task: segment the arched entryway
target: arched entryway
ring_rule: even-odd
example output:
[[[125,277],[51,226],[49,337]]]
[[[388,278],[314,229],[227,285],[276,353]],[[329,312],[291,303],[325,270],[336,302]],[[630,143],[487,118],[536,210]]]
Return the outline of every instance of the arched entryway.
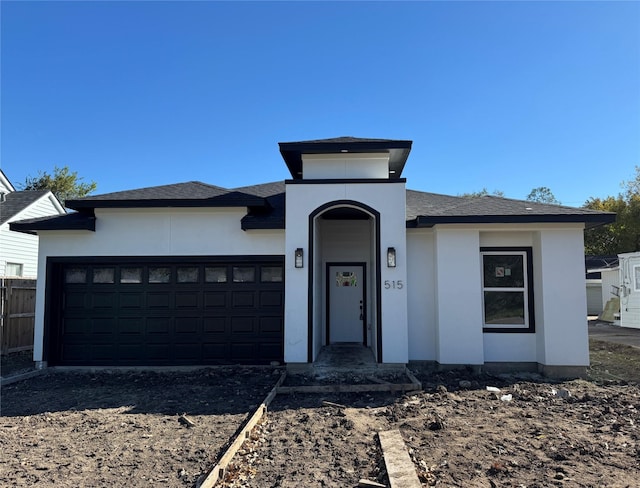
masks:
[[[309,216],[309,269],[308,338],[308,362],[314,362],[323,346],[330,344],[359,343],[371,349],[377,362],[382,362],[380,274],[380,213],[366,204],[349,200],[341,200],[327,203],[317,208]]]

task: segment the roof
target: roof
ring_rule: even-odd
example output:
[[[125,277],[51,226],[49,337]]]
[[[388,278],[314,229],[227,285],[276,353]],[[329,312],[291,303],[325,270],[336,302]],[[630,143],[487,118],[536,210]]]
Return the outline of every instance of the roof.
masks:
[[[264,184],[227,189],[198,182],[182,183],[100,195],[66,202],[68,207],[79,210],[79,214],[31,220],[11,224],[11,229],[23,231],[84,229],[95,230],[94,208],[198,207],[247,207],[247,213],[241,220],[241,229],[285,229],[285,181]],[[458,197],[411,190],[406,190],[406,226],[412,228],[432,227],[438,224],[467,223],[475,224],[490,223],[584,223],[587,228],[614,222],[614,213],[511,199],[488,195],[476,197]]]
[[[360,138],[346,136],[334,138],[293,142],[279,142],[280,151],[294,180],[302,178],[302,154],[327,154],[384,152],[389,153],[389,159],[390,178],[400,178],[412,145],[412,141],[401,140]]]
[[[103,208],[141,208],[164,207],[231,207],[254,206],[263,207],[267,205],[266,201],[261,197],[195,181],[187,182],[104,194],[66,201],[66,207],[76,210]]]
[[[29,191],[16,191],[8,193],[4,195],[4,201],[0,200],[0,224],[10,221],[12,218],[45,195],[50,192],[47,190],[33,190]]]
[[[13,231],[35,234],[37,231],[48,230],[86,230],[95,231],[95,225],[96,217],[91,213],[87,213],[75,212],[63,215],[44,217],[29,219],[11,223],[9,228]]]
[[[491,195],[486,195],[475,197],[455,197],[415,191],[407,189],[407,227],[429,227],[442,223],[545,223],[549,222],[584,223],[587,228],[614,222],[615,218],[615,213],[527,201],[510,199]]]

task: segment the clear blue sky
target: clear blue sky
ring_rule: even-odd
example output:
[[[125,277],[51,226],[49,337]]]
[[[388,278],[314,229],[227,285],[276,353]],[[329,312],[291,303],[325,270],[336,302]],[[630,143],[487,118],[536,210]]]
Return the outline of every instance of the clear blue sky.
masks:
[[[1,2],[1,168],[16,185],[39,171],[67,165],[86,179],[98,182],[98,193],[195,180],[231,188],[289,178],[276,143],[338,136],[413,139],[413,149],[404,172],[409,188],[454,195],[484,188],[503,190],[508,197],[524,199],[533,187],[548,186],[563,204],[579,206],[590,196],[618,195],[621,181],[631,179],[640,160],[640,2],[364,2],[344,3],[322,2]]]

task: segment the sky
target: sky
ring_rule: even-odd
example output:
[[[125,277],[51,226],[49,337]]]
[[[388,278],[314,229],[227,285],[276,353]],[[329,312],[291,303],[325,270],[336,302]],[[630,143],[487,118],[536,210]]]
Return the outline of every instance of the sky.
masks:
[[[0,1],[0,168],[17,187],[29,176],[65,166],[98,185],[97,194],[194,180],[230,188],[291,178],[278,150],[278,143],[345,136],[413,140],[413,147],[403,174],[410,189],[453,195],[488,189],[503,191],[506,197],[524,199],[533,188],[547,186],[564,205],[581,206],[588,198],[617,195],[640,163],[640,2],[166,2],[29,2]]]

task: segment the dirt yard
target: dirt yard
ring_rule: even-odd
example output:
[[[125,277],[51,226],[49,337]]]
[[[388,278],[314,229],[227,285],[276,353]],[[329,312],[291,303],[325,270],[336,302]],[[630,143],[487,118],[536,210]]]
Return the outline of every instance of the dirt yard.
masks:
[[[533,375],[509,376],[474,376],[463,373],[415,373],[424,384],[424,391],[405,394],[280,394],[271,405],[265,420],[255,430],[228,471],[223,487],[355,487],[362,478],[388,483],[377,436],[379,430],[400,429],[424,486],[460,487],[637,487],[640,474],[640,389],[636,383],[640,350],[592,341],[593,366],[590,381],[551,382]],[[129,487],[155,486],[196,487],[231,437],[279,378],[280,370],[241,368],[226,368],[187,373],[101,373],[97,374],[55,373],[2,387],[0,429],[0,486],[100,486]],[[196,424],[189,428],[178,420],[183,413]],[[301,378],[290,378],[289,384],[301,384]]]

